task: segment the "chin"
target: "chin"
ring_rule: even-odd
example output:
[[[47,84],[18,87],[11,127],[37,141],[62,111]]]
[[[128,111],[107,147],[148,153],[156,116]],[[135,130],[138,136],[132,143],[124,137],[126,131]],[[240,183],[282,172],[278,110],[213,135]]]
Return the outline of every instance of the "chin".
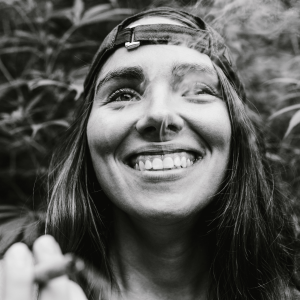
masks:
[[[141,218],[151,219],[153,220],[170,222],[168,221],[181,221],[185,219],[189,219],[194,216],[198,214],[206,204],[198,201],[195,205],[195,202],[191,201],[183,197],[178,198],[174,197],[168,197],[167,199],[164,197],[156,197],[154,198],[147,198],[141,203],[133,208],[134,210],[134,214]],[[128,212],[129,214],[132,212]]]

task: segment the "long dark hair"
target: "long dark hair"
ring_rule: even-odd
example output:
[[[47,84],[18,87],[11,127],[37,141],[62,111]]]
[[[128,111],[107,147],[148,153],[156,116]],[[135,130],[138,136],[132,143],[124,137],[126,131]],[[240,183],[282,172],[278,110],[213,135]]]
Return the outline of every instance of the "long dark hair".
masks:
[[[288,202],[282,195],[275,184],[272,171],[266,158],[262,136],[250,120],[244,101],[237,93],[221,69],[214,63],[228,108],[232,125],[231,153],[225,182],[209,209],[206,220],[214,253],[210,272],[211,286],[209,299],[253,299],[258,300],[293,299],[292,290],[297,288],[296,273],[296,239]],[[113,275],[110,268],[108,242],[112,221],[110,202],[100,187],[93,170],[87,143],[86,128],[94,96],[95,81],[77,111],[74,122],[64,137],[59,149],[54,153],[49,173],[48,190],[48,206],[46,224],[46,232],[56,238],[64,252],[74,252],[92,265],[109,282],[113,282]]]

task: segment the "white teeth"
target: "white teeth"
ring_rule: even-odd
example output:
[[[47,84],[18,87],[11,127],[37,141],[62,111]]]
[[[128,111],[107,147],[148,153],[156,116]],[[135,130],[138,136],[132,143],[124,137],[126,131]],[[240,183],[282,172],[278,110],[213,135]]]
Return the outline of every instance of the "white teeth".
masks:
[[[195,156],[188,153],[183,152],[181,153],[175,153],[159,155],[150,155],[144,156],[142,155],[136,158],[135,162],[132,164],[133,168],[140,171],[159,170],[167,170],[185,168],[192,166],[197,160],[202,159],[202,157],[195,158]]]
[[[153,163],[152,161],[152,166],[154,170],[159,170],[163,169],[163,164],[162,160],[158,158],[154,158]]]
[[[148,160],[146,160],[145,165],[145,169],[148,170],[152,169],[152,163]]]
[[[181,159],[181,164],[182,168],[186,168],[187,166],[186,161],[186,157],[183,156]]]
[[[164,157],[163,164],[163,168],[166,169],[172,169],[174,167],[174,163],[172,158],[170,157],[166,157],[165,159]]]
[[[181,167],[181,161],[179,157],[180,156],[176,156],[174,160],[174,165],[177,167]]]
[[[139,161],[139,166],[141,171],[144,171],[145,169],[145,163],[144,165],[143,161]]]
[[[186,166],[187,164],[187,167],[191,166],[191,162],[190,159],[187,159]]]

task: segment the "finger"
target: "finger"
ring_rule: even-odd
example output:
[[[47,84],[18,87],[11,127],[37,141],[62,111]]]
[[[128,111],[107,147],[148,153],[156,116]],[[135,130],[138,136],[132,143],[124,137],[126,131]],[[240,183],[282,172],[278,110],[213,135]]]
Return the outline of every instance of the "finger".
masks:
[[[57,260],[63,259],[63,256],[59,246],[52,236],[46,235],[36,240],[33,247],[33,251],[37,264],[49,264],[57,262]],[[42,286],[40,290],[40,298],[38,299],[45,300],[65,300],[69,299],[68,290],[68,276],[61,276],[51,280]]]
[[[80,272],[84,269],[84,265],[83,261],[71,254],[65,254],[65,255],[52,261],[48,262],[40,263],[35,266],[34,273],[34,280],[36,283],[43,284],[47,283],[50,280],[63,275],[75,274]]]
[[[6,253],[4,259],[4,300],[31,300],[33,296],[33,270],[34,272],[33,258],[31,253],[25,244],[21,243],[16,243],[9,248]]]

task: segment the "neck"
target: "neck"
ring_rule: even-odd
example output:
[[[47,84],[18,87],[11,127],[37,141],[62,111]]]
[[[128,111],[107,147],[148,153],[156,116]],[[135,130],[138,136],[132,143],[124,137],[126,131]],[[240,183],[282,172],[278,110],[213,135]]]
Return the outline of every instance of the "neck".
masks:
[[[167,222],[149,221],[135,219],[116,209],[114,214],[114,234],[111,241],[111,258],[114,271],[123,299],[154,299],[174,299],[188,300],[195,299],[206,299],[206,295],[208,282],[208,271],[210,263],[210,259],[208,253],[208,243],[206,239],[195,232],[195,222],[186,220]]]

